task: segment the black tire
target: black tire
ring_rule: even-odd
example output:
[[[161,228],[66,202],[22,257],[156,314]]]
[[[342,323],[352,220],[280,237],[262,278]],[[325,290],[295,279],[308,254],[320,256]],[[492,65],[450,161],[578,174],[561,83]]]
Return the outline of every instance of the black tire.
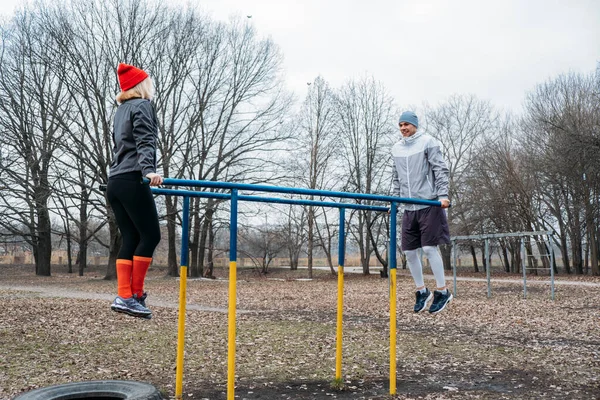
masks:
[[[18,395],[14,400],[68,400],[91,399],[114,400],[120,399],[133,400],[164,400],[159,391],[153,386],[147,383],[132,381],[104,380],[96,381],[78,382],[52,386],[36,389],[32,391]]]

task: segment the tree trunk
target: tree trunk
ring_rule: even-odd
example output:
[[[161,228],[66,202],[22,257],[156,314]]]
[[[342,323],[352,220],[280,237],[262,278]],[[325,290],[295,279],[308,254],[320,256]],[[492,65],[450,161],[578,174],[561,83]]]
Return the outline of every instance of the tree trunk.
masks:
[[[325,252],[328,265],[330,269],[331,274],[334,275],[335,275],[336,271],[333,263],[331,252]]]
[[[79,276],[84,276],[84,269],[87,265],[88,224],[88,215],[87,208],[88,204],[87,197],[87,192],[84,187],[80,192],[81,196],[80,211],[79,234],[79,261],[78,270]]]
[[[41,179],[38,187],[34,188],[34,193],[35,209],[37,220],[35,225],[35,230],[32,234],[33,240],[33,251],[36,269],[36,275],[47,276],[51,276],[51,253],[52,249],[51,236],[51,224],[49,212],[47,204],[49,195],[48,185],[46,179]]]
[[[208,245],[207,266],[204,271],[204,276],[210,278],[214,278],[214,257],[215,237],[214,226],[211,222],[209,229]]]
[[[452,245],[444,244],[443,244],[439,246],[439,247],[445,271],[446,270],[451,271],[452,269]]]
[[[72,256],[71,251],[72,253],[71,236],[70,229],[66,227],[66,239],[67,251],[67,255],[68,273],[72,273],[73,272],[72,263]],[[68,221],[67,224],[68,226]]]
[[[192,277],[198,277],[203,276],[204,270],[205,257],[207,248],[206,244],[208,240],[210,229],[211,231],[212,220],[214,212],[214,199],[208,199],[204,218],[201,225],[202,227],[200,233],[200,240],[198,244],[198,254],[197,267],[192,269],[191,274]]]
[[[563,259],[563,266],[567,274],[571,274],[571,272],[569,254],[568,246],[567,245],[566,234],[561,231],[560,238],[560,242],[562,261]]]
[[[487,260],[485,256],[485,246],[483,246],[481,247],[482,255],[482,263],[484,272],[487,272],[488,265]]]
[[[478,262],[475,249],[473,245],[470,245],[470,249],[473,261],[474,271],[476,273],[480,272],[479,271]]]
[[[298,268],[298,254],[290,247],[288,247],[288,251],[290,266],[290,270],[297,270]]]
[[[191,251],[190,267],[189,271],[191,276],[199,277],[202,273],[204,253],[203,249],[201,245],[202,237],[201,239],[204,221],[200,214],[200,199],[194,199],[193,204],[193,214],[192,232],[190,234],[190,253]]]
[[[504,244],[502,244],[501,247],[502,254],[504,262],[505,272],[509,273],[510,271],[511,273],[511,265],[509,261],[507,249],[507,246]]]
[[[51,264],[50,266],[52,249],[51,236],[51,226],[49,214],[47,207],[38,205],[38,217],[36,245],[33,247],[37,247],[37,251],[34,251],[36,268],[36,274],[42,276],[51,276]]]
[[[583,274],[583,269],[582,246],[582,242],[580,234],[576,233],[572,239],[571,245],[572,247],[572,259],[574,268],[576,274],[581,275]]]
[[[121,239],[121,234],[116,223],[114,215],[112,211],[108,205],[107,209],[109,214],[108,222],[111,242],[109,246],[109,257],[106,274],[104,278],[106,280],[112,280],[116,279],[116,261],[121,245],[122,237]]]
[[[590,253],[591,271],[592,275],[596,276],[600,276],[600,271],[598,261],[598,242],[596,236],[596,227],[593,218],[590,218],[590,223],[588,223],[588,227],[589,233],[590,238],[588,246],[590,247]]]
[[[377,259],[380,263],[382,265],[382,269],[380,273],[381,277],[388,277],[388,263],[389,257],[386,251],[386,257],[385,259],[379,250],[376,242],[372,234],[372,230],[375,220],[370,224],[369,233],[369,237],[371,245]]]
[[[584,274],[587,275],[589,270],[589,260],[590,246],[589,239],[590,241],[589,234],[586,236],[587,245],[586,245],[583,257],[584,258],[583,263],[584,267]]]
[[[168,245],[167,264],[167,276],[175,277],[179,277],[179,270],[177,261],[176,228],[177,201],[174,197],[169,196],[165,196],[165,200],[167,219],[167,241]]]
[[[314,239],[314,221],[315,223],[314,209],[311,205],[308,208],[308,233],[307,231],[308,236],[307,238],[308,274],[309,279],[313,279],[313,261]]]
[[[370,275],[370,270],[369,265],[371,249],[370,248],[370,241],[368,236],[370,231],[368,230],[369,223],[368,219],[370,214],[367,210],[366,212],[359,212],[359,233],[361,261],[363,273],[363,275]]]

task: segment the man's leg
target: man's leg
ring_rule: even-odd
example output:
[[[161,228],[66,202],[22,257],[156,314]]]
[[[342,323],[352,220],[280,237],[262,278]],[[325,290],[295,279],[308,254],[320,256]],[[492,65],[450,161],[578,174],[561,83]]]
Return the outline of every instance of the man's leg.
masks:
[[[414,281],[417,289],[415,294],[416,298],[414,308],[414,312],[419,312],[425,309],[428,303],[433,297],[432,293],[425,286],[423,278],[422,264],[418,252],[421,240],[417,215],[418,211],[405,211],[402,222],[402,226],[401,243],[402,249],[406,256],[408,266]]]
[[[419,219],[421,230],[423,249],[430,263],[431,268],[435,278],[437,287],[434,293],[434,299],[429,311],[431,313],[437,313],[443,310],[453,297],[451,292],[447,289],[445,280],[443,262],[439,252],[438,244],[449,243],[449,232],[445,210],[437,207],[430,207],[424,210]]]
[[[425,287],[422,268],[422,264],[418,253],[418,249],[414,250],[405,250],[404,252],[406,256],[407,264],[414,281],[417,290],[425,289]]]
[[[436,281],[436,289],[440,291],[446,290],[445,274],[442,259],[439,252],[438,246],[423,246],[423,251],[428,259],[433,273]]]
[[[430,290],[425,287],[423,276],[422,265],[418,250],[405,250],[404,252],[406,256],[408,266],[416,286],[416,300],[414,308],[414,312],[418,313],[424,310],[433,297],[433,295]]]

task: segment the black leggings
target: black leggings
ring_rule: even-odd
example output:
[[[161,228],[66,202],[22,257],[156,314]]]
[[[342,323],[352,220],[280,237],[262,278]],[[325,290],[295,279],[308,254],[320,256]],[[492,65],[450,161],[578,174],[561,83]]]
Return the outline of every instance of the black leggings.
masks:
[[[109,178],[107,189],[107,198],[115,215],[118,226],[122,236],[122,244],[117,258],[132,260],[133,256],[152,257],[154,251],[160,240],[160,230],[155,202],[148,184],[142,182],[141,172],[132,172],[117,175]]]

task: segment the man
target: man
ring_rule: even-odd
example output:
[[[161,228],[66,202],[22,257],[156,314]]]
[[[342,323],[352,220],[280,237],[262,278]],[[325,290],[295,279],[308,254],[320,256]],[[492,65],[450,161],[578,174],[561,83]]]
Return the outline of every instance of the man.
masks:
[[[409,268],[417,289],[414,312],[418,313],[425,309],[433,297],[429,312],[434,314],[443,310],[453,297],[451,293],[446,287],[443,264],[438,248],[438,244],[450,244],[449,230],[445,211],[450,205],[448,197],[449,170],[443,158],[439,142],[431,136],[418,130],[418,118],[414,112],[406,111],[399,117],[399,127],[403,138],[392,147],[393,165],[393,183],[394,195],[400,197],[440,201],[442,207],[421,205],[405,204],[402,220],[401,247],[406,256]],[[436,289],[433,294],[424,284],[423,274],[419,249],[421,249],[428,259],[436,281]]]

